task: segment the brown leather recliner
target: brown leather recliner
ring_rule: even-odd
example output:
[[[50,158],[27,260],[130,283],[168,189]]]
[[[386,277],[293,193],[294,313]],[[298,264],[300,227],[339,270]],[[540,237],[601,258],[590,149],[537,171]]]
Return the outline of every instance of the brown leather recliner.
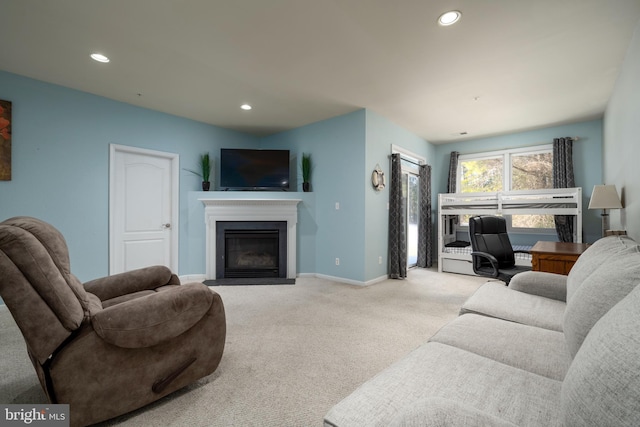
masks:
[[[220,362],[225,344],[226,324],[223,304],[219,295],[200,283],[181,285],[179,280],[167,267],[155,266],[102,278],[83,284],[71,273],[67,246],[63,236],[52,226],[35,218],[15,217],[0,223],[0,294],[23,334],[31,360],[50,403],[65,403],[70,405],[71,426],[80,426],[99,422],[139,408],[213,372]]]

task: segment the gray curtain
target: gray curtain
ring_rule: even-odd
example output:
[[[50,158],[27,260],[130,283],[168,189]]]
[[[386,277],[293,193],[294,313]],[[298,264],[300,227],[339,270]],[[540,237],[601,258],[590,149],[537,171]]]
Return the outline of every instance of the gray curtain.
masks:
[[[401,161],[400,154],[395,153],[391,157],[391,174],[390,185],[389,210],[389,277],[395,279],[401,279],[406,277],[407,269],[407,246],[405,224],[405,209],[402,196],[402,184]]]
[[[457,173],[459,156],[459,152],[453,150],[450,155],[450,161],[448,179],[447,189],[447,193],[456,193],[457,188]],[[458,224],[458,215],[446,215],[445,218],[448,230],[453,230],[456,224]]]
[[[421,165],[419,171],[419,224],[418,251],[417,266],[425,268],[432,266],[432,250],[433,245],[431,211],[432,209],[431,196],[431,165]]]
[[[459,152],[455,151],[451,151],[450,160],[447,191],[449,193],[456,193],[457,176],[458,160],[459,156]]]
[[[553,188],[570,188],[575,187],[572,154],[572,147],[573,139],[569,137],[563,138],[554,138],[553,143]],[[561,242],[573,242],[574,225],[572,216],[555,215],[555,225],[558,238]]]

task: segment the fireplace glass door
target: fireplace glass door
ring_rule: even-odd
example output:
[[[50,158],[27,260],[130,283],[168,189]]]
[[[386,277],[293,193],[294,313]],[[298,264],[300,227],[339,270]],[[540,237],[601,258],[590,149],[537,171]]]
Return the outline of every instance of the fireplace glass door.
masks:
[[[238,277],[278,277],[278,266],[279,262],[278,245],[278,230],[230,230],[225,233],[225,277],[229,278]]]
[[[217,278],[257,278],[286,277],[286,222],[272,222],[240,221],[238,222],[219,222],[217,228],[217,252],[219,256],[217,263]]]

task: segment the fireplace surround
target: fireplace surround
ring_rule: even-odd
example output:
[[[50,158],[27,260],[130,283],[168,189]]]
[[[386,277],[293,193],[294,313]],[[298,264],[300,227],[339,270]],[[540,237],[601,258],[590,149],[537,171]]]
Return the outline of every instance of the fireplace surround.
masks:
[[[206,240],[205,244],[206,260],[206,280],[218,280],[218,266],[219,261],[217,243],[218,227],[222,227],[225,222],[249,222],[253,223],[264,222],[280,222],[286,224],[286,237],[283,242],[286,246],[286,266],[281,267],[286,273],[282,276],[292,280],[296,278],[297,204],[302,200],[298,199],[231,198],[203,198],[199,199],[205,206],[204,216],[206,228]]]

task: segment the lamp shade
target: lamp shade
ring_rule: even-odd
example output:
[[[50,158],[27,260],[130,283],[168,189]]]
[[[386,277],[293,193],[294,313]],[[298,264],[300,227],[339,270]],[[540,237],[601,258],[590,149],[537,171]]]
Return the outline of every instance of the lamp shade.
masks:
[[[618,209],[622,208],[621,202],[616,189],[615,185],[595,185],[592,194],[588,208],[591,209]]]

